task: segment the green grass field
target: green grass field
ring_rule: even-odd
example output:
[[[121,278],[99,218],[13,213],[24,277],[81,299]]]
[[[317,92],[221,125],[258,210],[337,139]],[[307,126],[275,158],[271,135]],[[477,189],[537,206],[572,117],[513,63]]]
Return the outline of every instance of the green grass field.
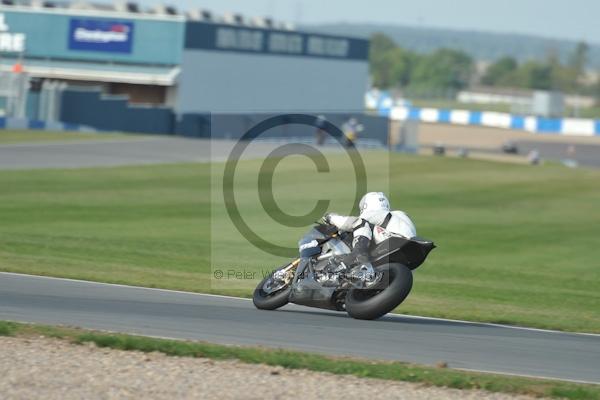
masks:
[[[56,132],[32,130],[8,130],[0,129],[0,145],[7,144],[41,142],[73,141],[88,140],[107,140],[112,139],[127,138],[128,135],[116,133],[92,133],[70,132]]]
[[[413,293],[396,311],[404,313],[579,331],[600,332],[600,216],[600,170],[574,170],[555,165],[535,167],[458,159],[393,155],[390,162],[392,204],[408,212],[416,223],[420,235],[433,239],[439,247],[416,273]],[[249,296],[252,289],[211,280],[213,268],[241,267],[256,270],[281,264],[282,259],[264,254],[247,243],[240,235],[234,235],[221,201],[210,194],[211,178],[222,174],[223,164],[183,164],[175,165],[67,170],[0,171],[0,270],[187,290]],[[300,214],[313,207],[314,192],[324,198],[330,196],[349,206],[352,198],[342,196],[353,178],[345,171],[332,171],[333,176],[308,180],[302,178],[316,174],[313,163],[291,161],[280,164],[274,180],[276,198],[286,205],[286,211]],[[238,179],[239,203],[253,227],[267,220],[251,191],[256,192],[256,175],[252,175],[261,162],[243,160]],[[277,224],[266,224],[260,234],[294,247],[301,229],[288,229]],[[387,171],[387,160],[378,153],[366,154],[365,161],[372,171]],[[383,186],[387,172],[369,178],[370,190]]]

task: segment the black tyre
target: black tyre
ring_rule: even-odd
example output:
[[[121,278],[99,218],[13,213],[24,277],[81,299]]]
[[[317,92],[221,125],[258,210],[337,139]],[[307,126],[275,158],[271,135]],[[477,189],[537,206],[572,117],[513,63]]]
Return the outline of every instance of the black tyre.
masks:
[[[412,273],[410,269],[401,264],[387,264],[375,267],[375,271],[382,274],[381,280],[370,289],[360,289],[354,288],[349,290],[346,296],[345,306],[348,313],[352,318],[369,320],[376,319],[391,311],[404,301],[410,292],[412,285]]]
[[[291,289],[290,285],[280,288],[275,288],[275,290],[270,290],[269,283],[273,282],[271,274],[261,281],[256,288],[253,295],[253,302],[256,308],[266,310],[274,310],[283,306],[289,302],[289,297]]]

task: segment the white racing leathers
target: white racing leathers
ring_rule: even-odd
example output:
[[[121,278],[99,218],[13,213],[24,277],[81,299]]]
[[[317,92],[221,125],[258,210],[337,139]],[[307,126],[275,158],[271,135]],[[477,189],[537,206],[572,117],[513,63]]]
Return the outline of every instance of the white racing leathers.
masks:
[[[335,214],[329,214],[329,222],[337,227],[340,231],[353,232],[353,248],[364,236],[369,242],[373,239],[376,245],[393,235],[399,236],[410,239],[417,235],[415,226],[407,214],[401,211],[382,211],[363,212],[359,217],[347,216],[343,216]]]

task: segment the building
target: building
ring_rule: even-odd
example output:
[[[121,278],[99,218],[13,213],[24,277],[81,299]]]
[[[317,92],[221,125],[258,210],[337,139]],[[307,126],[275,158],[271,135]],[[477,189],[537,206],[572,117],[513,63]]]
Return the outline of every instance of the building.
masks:
[[[59,80],[74,84],[100,86],[106,94],[127,94],[133,102],[168,104],[179,70],[185,25],[183,16],[134,13],[118,8],[97,8],[80,3],[66,4],[62,7],[49,2],[25,4],[21,3],[0,6],[0,31],[10,38],[0,42],[0,68],[4,71],[10,70],[16,62],[23,64],[24,70],[32,77],[41,80]]]
[[[186,37],[181,67],[180,87],[177,108],[182,113],[211,110],[219,112],[229,112],[356,111],[362,111],[364,107],[364,94],[367,88],[368,66],[368,44],[366,40],[321,35],[276,29],[240,26],[190,21],[186,24]]]
[[[206,11],[198,10],[183,13],[172,7],[160,6],[150,10],[143,10],[134,3],[112,5],[72,2],[2,0],[0,7],[0,72],[9,73],[16,69],[30,77],[26,114],[33,119],[59,119],[106,129],[130,130],[136,128],[136,119],[146,120],[154,110],[166,118],[170,114],[173,121],[160,124],[162,130],[170,124],[173,128],[187,114],[210,113],[295,112],[304,111],[325,112],[359,112],[363,110],[364,95],[368,79],[368,40],[295,31],[288,25],[278,24],[267,18],[246,19],[238,15],[215,16]],[[60,105],[48,108],[48,99],[59,99]],[[110,110],[114,124],[109,124],[103,110]],[[63,92],[68,95],[47,95],[47,90]],[[126,127],[118,119],[129,120]]]

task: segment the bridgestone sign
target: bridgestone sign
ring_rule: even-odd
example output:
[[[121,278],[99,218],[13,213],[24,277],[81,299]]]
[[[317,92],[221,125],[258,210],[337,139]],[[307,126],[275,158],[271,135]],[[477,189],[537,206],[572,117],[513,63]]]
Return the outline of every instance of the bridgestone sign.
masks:
[[[98,43],[121,42],[126,42],[128,38],[127,34],[123,32],[108,32],[93,30],[88,30],[84,28],[76,28],[74,35],[76,40],[82,42],[94,42]]]
[[[25,51],[26,35],[22,33],[9,33],[9,27],[6,22],[4,13],[0,13],[0,52],[21,53]]]

